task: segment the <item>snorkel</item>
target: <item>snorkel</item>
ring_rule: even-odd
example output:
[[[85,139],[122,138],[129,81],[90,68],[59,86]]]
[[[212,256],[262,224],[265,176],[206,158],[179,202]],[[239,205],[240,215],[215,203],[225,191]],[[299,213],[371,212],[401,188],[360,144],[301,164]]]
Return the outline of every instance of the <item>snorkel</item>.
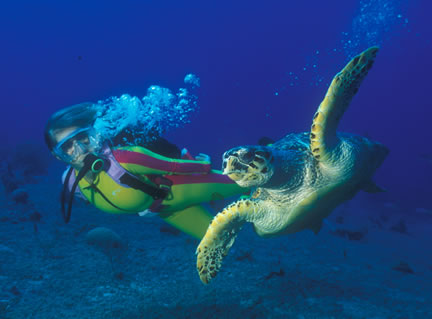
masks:
[[[63,218],[66,224],[69,222],[71,215],[74,194],[78,185],[82,178],[84,178],[90,171],[96,175],[104,169],[105,163],[103,159],[95,154],[90,153],[85,156],[83,163],[83,166],[76,177],[71,189],[70,188],[67,210],[65,206],[68,189],[69,181],[74,170],[71,166],[68,171],[64,182],[63,189],[61,197],[61,206]]]

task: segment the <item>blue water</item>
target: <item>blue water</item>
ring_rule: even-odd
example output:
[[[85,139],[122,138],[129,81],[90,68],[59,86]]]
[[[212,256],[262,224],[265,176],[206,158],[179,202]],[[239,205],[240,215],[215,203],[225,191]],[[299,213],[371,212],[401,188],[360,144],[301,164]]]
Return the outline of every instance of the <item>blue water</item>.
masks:
[[[31,214],[37,211],[43,215],[37,234],[42,242],[61,227],[63,234],[58,249],[72,251],[70,257],[82,258],[81,250],[70,244],[90,227],[103,224],[118,225],[117,233],[125,232],[139,244],[143,233],[156,224],[156,232],[143,248],[148,254],[126,274],[140,274],[130,282],[144,290],[141,285],[152,277],[163,287],[152,294],[143,294],[136,311],[122,312],[122,307],[131,308],[118,299],[114,310],[96,299],[86,305],[76,300],[61,316],[76,318],[84,313],[104,309],[107,318],[148,318],[197,317],[222,318],[232,316],[222,310],[231,308],[249,318],[331,318],[333,312],[315,300],[330,297],[326,305],[342,298],[319,278],[320,271],[313,268],[306,282],[296,281],[291,289],[314,284],[317,290],[302,299],[315,298],[291,312],[286,309],[298,299],[289,299],[263,306],[268,301],[284,297],[284,285],[271,284],[266,280],[257,292],[251,286],[241,290],[242,279],[231,277],[238,293],[256,300],[245,306],[220,298],[217,306],[209,295],[223,296],[230,291],[228,281],[209,288],[200,286],[194,268],[194,244],[184,251],[178,251],[177,243],[185,244],[187,237],[177,237],[158,231],[164,227],[154,220],[139,222],[146,225],[145,231],[132,222],[136,237],[126,230],[131,226],[130,216],[116,220],[100,211],[95,218],[83,214],[79,222],[88,226],[80,232],[61,224],[57,196],[61,188],[59,180],[63,166],[51,157],[43,142],[43,130],[48,117],[60,108],[87,101],[99,103],[104,118],[96,123],[108,138],[126,128],[141,134],[152,128],[181,148],[186,146],[192,154],[205,153],[211,156],[214,168],[221,168],[221,153],[235,146],[256,143],[264,135],[276,140],[288,133],[309,131],[314,112],[322,99],[333,76],[355,55],[373,44],[381,47],[373,67],[340,124],[339,130],[364,135],[385,144],[391,153],[375,176],[377,183],[388,190],[385,194],[358,196],[346,209],[354,225],[369,227],[369,240],[359,247],[359,262],[371,258],[376,269],[368,284],[376,284],[385,263],[379,258],[380,250],[372,257],[367,255],[369,245],[384,241],[382,251],[393,249],[392,240],[400,246],[410,247],[411,257],[391,256],[423,269],[410,277],[387,278],[403,291],[412,282],[428,282],[432,277],[432,264],[429,248],[419,248],[429,237],[432,219],[432,150],[430,80],[432,72],[432,26],[429,18],[432,5],[425,0],[283,1],[150,1],[3,1],[0,5],[0,87],[2,115],[0,119],[2,195],[0,251],[0,318],[55,318],[52,312],[30,313],[32,299],[37,305],[39,290],[27,287],[29,280],[44,282],[48,277],[27,279],[15,263],[26,260],[48,265],[54,261],[42,254],[35,256],[17,248],[27,246],[27,241],[35,243]],[[427,302],[432,292],[426,289],[411,299],[398,294],[397,300],[406,300],[406,309],[420,309],[419,314],[406,310],[392,313],[392,306],[383,304],[375,313],[378,318],[423,318],[432,311]],[[178,304],[178,311],[169,305],[165,312],[160,300],[174,300],[182,291],[166,289],[179,274],[173,271],[187,261],[192,280],[184,274],[185,282],[196,280],[190,291]],[[280,245],[257,238],[253,261],[246,259],[246,265],[232,271],[255,272],[251,265],[257,264],[255,274],[279,256],[266,256],[266,245]],[[312,251],[310,259],[301,259],[300,264],[336,263],[332,267],[343,267],[344,260],[333,260],[312,250],[316,239],[307,237],[308,248],[301,247],[302,237],[295,237],[296,249]],[[66,303],[74,281],[65,273],[58,281],[68,283],[68,291],[54,290],[44,298],[56,295],[57,302]],[[367,295],[372,288],[348,272],[342,277]],[[25,189],[29,197],[25,204],[16,201],[9,190]],[[335,222],[327,230],[330,239],[349,248],[357,243],[331,235]],[[397,224],[400,218],[408,227],[408,235],[391,229],[389,219]],[[148,244],[155,249],[165,248],[165,242],[171,243],[163,251],[163,261],[148,252]],[[353,318],[353,314],[345,308],[334,318]],[[308,306],[321,308],[321,314],[305,312]],[[87,267],[81,281],[94,279]],[[375,233],[379,221],[387,232]],[[169,263],[170,268],[156,269],[159,263]],[[140,267],[143,262],[150,267],[145,274]],[[291,241],[288,237],[279,240],[282,246]],[[289,259],[285,271],[291,276]],[[391,265],[386,268],[392,274]]]

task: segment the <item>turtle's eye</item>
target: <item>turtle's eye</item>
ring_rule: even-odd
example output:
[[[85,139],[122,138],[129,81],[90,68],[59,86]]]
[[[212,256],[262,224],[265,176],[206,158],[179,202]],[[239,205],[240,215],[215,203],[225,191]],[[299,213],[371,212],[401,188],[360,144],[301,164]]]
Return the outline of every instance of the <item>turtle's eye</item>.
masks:
[[[248,162],[252,161],[255,156],[254,157],[254,152],[252,151],[247,151],[246,153],[242,154],[242,158],[243,160]]]
[[[247,167],[243,164],[239,163],[241,162],[236,161],[232,163],[232,168],[235,170],[243,171],[247,171]]]

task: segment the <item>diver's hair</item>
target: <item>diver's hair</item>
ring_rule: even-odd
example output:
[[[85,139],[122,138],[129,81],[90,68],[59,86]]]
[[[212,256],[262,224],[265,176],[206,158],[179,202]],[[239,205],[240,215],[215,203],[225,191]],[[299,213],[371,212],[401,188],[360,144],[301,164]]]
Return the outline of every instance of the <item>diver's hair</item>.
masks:
[[[55,137],[55,133],[64,129],[75,126],[85,128],[93,125],[96,119],[97,111],[97,104],[87,102],[68,107],[60,110],[53,114],[49,119],[45,127],[44,133],[45,141],[51,152],[57,143]]]

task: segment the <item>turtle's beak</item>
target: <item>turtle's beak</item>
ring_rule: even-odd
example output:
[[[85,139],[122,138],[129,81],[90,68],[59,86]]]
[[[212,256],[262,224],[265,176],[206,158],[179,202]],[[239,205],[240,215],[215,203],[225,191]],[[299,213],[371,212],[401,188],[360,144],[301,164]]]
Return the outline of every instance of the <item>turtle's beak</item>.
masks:
[[[247,166],[240,162],[237,156],[230,156],[226,159],[224,159],[223,164],[223,174],[228,176],[230,178],[235,181],[239,180],[245,175],[243,174],[247,172],[248,168]]]
[[[242,181],[243,175],[236,173],[230,173],[232,174],[227,174],[228,177],[232,180],[236,182],[240,181],[241,179]]]

